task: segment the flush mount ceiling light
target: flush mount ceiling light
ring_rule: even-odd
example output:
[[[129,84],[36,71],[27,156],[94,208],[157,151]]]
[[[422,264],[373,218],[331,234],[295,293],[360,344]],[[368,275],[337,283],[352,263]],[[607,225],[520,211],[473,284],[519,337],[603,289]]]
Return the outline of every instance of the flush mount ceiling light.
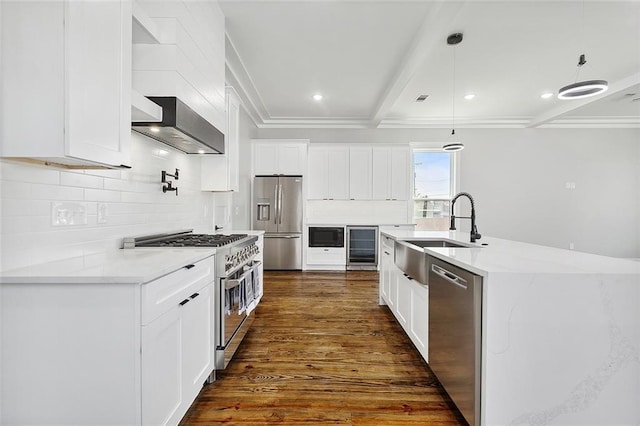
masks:
[[[314,94],[313,97],[314,100],[319,101],[323,99],[323,95],[318,93],[319,94]]]
[[[442,149],[443,151],[450,152],[460,151],[464,149],[464,145],[461,143],[451,143],[443,146]]]
[[[464,97],[465,100],[472,100],[474,99],[476,95],[474,94],[466,94]]]
[[[548,99],[552,97],[553,97],[554,93],[548,92],[542,94],[539,96],[543,99]]]

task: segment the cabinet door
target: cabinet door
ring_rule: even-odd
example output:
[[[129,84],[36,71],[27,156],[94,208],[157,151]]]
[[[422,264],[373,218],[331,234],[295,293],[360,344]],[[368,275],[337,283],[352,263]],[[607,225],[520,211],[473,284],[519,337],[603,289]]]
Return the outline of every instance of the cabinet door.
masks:
[[[328,169],[328,150],[324,147],[309,147],[308,164],[308,178],[307,182],[308,194],[308,199],[327,199],[328,197],[329,180]]]
[[[182,305],[182,367],[183,391],[185,406],[185,411],[194,400],[212,369],[211,349],[212,327],[212,285],[210,284],[188,297],[188,302]]]
[[[393,265],[393,260],[392,255],[387,248],[381,245],[381,250],[380,257],[381,261],[380,268],[380,289],[381,297],[385,303],[389,304],[389,292],[391,276],[391,273]]]
[[[403,274],[398,274],[398,299],[397,304],[396,317],[405,330],[405,331],[409,331],[409,323],[411,311],[411,286],[410,279]]]
[[[278,174],[278,155],[277,146],[274,144],[263,144],[259,143],[254,145],[253,150],[254,172],[257,175],[265,175]]]
[[[306,157],[306,144],[295,144],[286,144],[278,146],[278,173],[288,175],[305,175]]]
[[[428,287],[415,282],[412,282],[411,307],[411,316],[409,321],[410,325],[409,332],[409,336],[420,353],[426,362],[428,362],[428,323],[429,319],[428,314]]]
[[[183,404],[181,371],[182,367],[181,353],[183,329],[181,315],[181,306],[176,306],[152,322],[142,328],[142,359],[141,363],[142,371],[142,425],[156,425],[177,424],[182,416],[181,408]]]
[[[391,157],[390,159],[391,148],[375,147],[372,150],[372,198],[376,200],[387,200],[391,198]]]
[[[410,198],[409,190],[410,186],[411,172],[410,160],[411,156],[409,147],[392,147],[390,151],[390,179],[388,179],[390,186],[390,198],[394,200],[406,200]]]
[[[132,17],[131,2],[125,1],[93,2],[70,1],[65,3],[65,15],[66,93],[65,154],[70,157],[116,166],[130,164],[129,152],[131,101],[131,83]]]
[[[388,304],[394,315],[396,315],[398,298],[398,281],[399,271],[395,265],[390,269],[389,280],[389,293]]]
[[[370,200],[372,197],[372,147],[351,147],[349,154],[349,198],[353,200]]]
[[[327,194],[329,199],[334,200],[345,200],[349,198],[349,157],[350,159],[349,149],[345,147],[329,147],[327,150],[327,159],[328,163],[327,176],[328,185]]]

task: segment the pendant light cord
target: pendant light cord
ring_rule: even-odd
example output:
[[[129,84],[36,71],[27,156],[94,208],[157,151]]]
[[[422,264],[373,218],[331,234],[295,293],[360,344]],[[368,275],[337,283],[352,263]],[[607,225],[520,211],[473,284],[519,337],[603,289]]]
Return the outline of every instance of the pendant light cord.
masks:
[[[580,56],[576,71],[574,83],[578,83],[579,74],[582,67],[586,62],[584,53],[585,51],[585,4],[584,0],[583,0],[581,4],[581,50],[583,52]]]
[[[453,49],[453,81],[452,88],[453,86],[452,107],[452,135],[456,134],[455,133],[455,100],[456,92],[455,94],[456,86],[456,54],[455,56],[456,51],[456,47],[454,44]]]

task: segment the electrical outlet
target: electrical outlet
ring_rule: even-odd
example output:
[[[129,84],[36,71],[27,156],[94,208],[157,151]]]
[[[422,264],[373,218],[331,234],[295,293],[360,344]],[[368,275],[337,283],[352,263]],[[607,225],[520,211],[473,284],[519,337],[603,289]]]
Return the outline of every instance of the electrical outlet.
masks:
[[[569,248],[570,250],[574,250],[574,243],[572,242],[569,243]]]
[[[87,207],[86,203],[66,202],[52,202],[52,213],[51,217],[53,226],[68,226],[87,225]]]
[[[572,190],[573,190],[577,187],[576,186],[575,182],[566,182],[565,185],[565,189]]]
[[[97,223],[100,224],[106,224],[107,222],[108,209],[106,203],[98,203],[97,206]]]

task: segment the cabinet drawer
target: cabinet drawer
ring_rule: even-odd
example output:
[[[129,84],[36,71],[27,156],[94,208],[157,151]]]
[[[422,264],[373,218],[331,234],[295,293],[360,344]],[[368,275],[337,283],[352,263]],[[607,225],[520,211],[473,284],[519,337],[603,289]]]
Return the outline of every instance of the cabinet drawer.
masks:
[[[142,324],[146,325],[206,285],[214,280],[214,255],[191,265],[186,265],[182,268],[168,275],[143,285],[142,290]]]
[[[346,252],[344,248],[307,248],[307,264],[312,265],[346,265]]]

